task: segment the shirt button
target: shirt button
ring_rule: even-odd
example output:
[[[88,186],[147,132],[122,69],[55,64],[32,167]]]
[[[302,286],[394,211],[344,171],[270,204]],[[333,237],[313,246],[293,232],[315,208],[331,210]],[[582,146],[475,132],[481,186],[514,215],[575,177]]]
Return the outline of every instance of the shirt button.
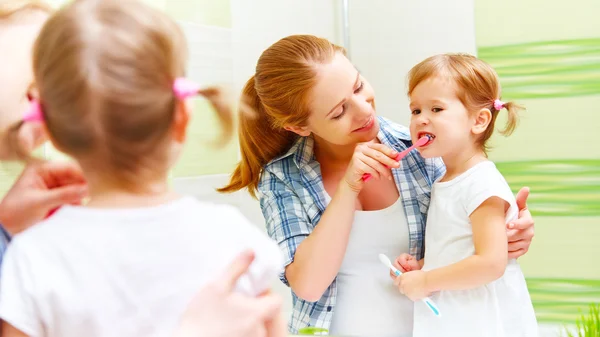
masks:
[[[332,309],[332,307],[330,306],[327,307],[327,312],[330,312]]]

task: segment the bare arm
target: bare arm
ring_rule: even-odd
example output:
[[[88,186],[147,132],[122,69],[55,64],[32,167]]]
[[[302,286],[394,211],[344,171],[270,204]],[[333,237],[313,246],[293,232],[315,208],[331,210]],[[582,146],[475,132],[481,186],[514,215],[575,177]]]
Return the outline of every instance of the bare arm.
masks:
[[[308,301],[317,301],[333,281],[338,272],[344,257],[354,216],[355,204],[358,193],[352,191],[346,183],[341,183],[315,229],[297,248],[294,261],[286,267],[286,277],[293,291],[301,298]]]
[[[506,269],[507,259],[507,245],[505,225],[505,211],[508,206],[505,201],[497,197],[492,197],[483,202],[470,216],[473,230],[473,238],[475,249],[475,254],[461,261],[451,265],[426,272],[427,291],[432,292],[444,290],[459,290],[473,288],[493,281],[501,277]]]
[[[357,147],[343,179],[341,180],[333,197],[316,227],[310,223],[307,214],[297,206],[302,202],[290,188],[282,181],[272,181],[273,177],[266,172],[264,178],[265,186],[272,189],[274,185],[278,185],[276,190],[264,191],[269,196],[261,200],[261,207],[266,218],[269,235],[287,252],[288,264],[285,271],[285,278],[296,295],[305,300],[313,302],[319,300],[336,276],[343,260],[348,242],[358,195],[365,183],[362,179],[363,174],[368,173],[376,179],[387,178],[391,179],[391,171],[386,167],[398,167],[399,163],[392,159],[398,154],[383,144],[362,144]]]

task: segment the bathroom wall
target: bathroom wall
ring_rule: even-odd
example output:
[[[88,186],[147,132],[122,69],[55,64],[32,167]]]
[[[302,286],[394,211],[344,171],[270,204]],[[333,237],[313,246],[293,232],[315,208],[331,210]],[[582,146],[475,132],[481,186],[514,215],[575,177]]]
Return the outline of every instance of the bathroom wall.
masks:
[[[600,234],[600,143],[595,136],[600,122],[600,23],[596,17],[600,7],[600,2],[592,0],[577,0],[562,2],[504,0],[475,0],[475,11],[478,55],[497,69],[503,86],[503,99],[517,101],[527,108],[514,135],[507,138],[495,136],[491,155],[515,192],[522,186],[530,186],[532,191],[529,201],[529,207],[536,220],[536,237],[529,253],[519,260],[526,275],[539,322],[548,323],[574,322],[582,310],[586,314],[588,302],[600,302],[600,265],[597,260],[600,250],[597,240]]]

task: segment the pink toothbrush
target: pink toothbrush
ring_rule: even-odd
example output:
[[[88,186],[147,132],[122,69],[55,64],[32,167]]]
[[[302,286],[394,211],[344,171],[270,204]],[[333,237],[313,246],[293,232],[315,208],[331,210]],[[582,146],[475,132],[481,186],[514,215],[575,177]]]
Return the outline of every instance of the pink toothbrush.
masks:
[[[426,145],[430,140],[431,139],[429,135],[428,135],[421,137],[417,142],[405,150],[399,153],[398,154],[395,159],[396,161],[400,161],[402,159],[411,151],[417,147],[420,147]],[[365,173],[361,179],[365,182],[372,178],[372,175],[368,173]]]

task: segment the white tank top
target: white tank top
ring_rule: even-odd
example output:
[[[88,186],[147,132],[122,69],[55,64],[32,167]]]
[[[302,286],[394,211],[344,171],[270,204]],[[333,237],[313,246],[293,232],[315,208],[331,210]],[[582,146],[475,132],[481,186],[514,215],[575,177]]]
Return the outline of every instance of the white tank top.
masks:
[[[413,302],[406,297],[400,294],[389,275],[389,271],[378,259],[378,253],[384,253],[392,260],[402,253],[409,252],[409,236],[407,220],[400,197],[395,203],[386,209],[375,211],[356,211],[346,252],[339,272],[337,276],[337,301],[333,313],[333,318],[330,330],[330,335],[349,336],[389,336],[408,337],[412,336],[413,318]]]

